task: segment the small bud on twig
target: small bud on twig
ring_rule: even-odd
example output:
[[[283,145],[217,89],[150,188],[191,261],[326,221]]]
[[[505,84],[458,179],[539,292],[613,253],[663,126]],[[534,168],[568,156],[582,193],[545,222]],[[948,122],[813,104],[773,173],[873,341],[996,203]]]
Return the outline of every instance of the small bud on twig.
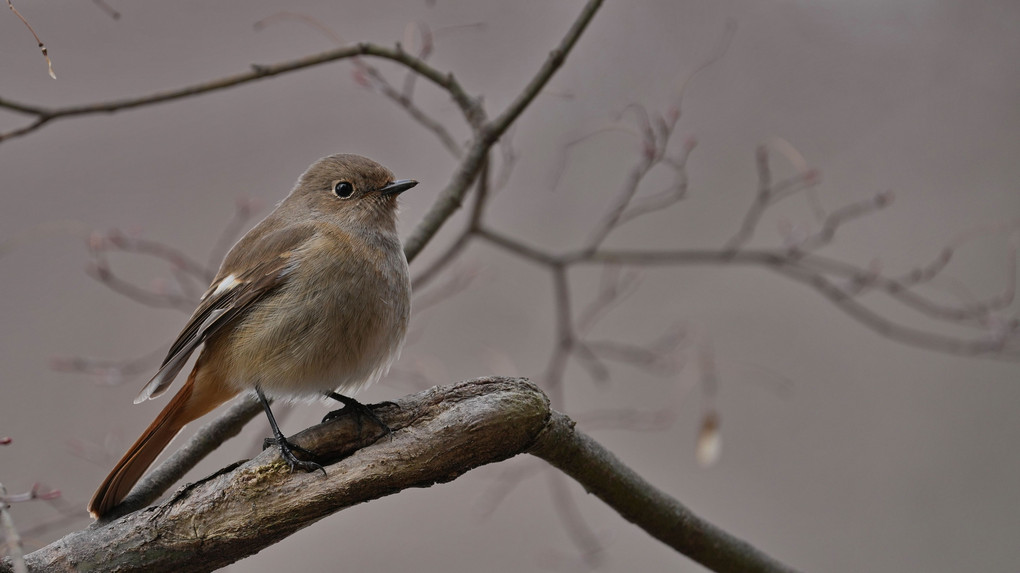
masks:
[[[10,9],[22,22],[29,30],[35,39],[46,61],[48,68],[48,73],[52,79],[56,79],[51,60],[48,54],[48,50],[27,20],[23,17],[13,5],[11,0],[7,0],[7,3]]]
[[[696,457],[700,465],[707,467],[714,465],[718,460],[721,453],[721,435],[719,431],[719,417],[717,413],[710,410],[704,415],[698,436],[696,450]]]

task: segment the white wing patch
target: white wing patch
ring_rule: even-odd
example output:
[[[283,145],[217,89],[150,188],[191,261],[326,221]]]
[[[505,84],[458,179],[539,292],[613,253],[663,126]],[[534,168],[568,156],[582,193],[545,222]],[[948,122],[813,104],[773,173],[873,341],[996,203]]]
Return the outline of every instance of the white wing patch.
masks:
[[[212,293],[212,296],[217,296],[228,291],[238,285],[240,283],[234,274],[230,274],[220,281]]]

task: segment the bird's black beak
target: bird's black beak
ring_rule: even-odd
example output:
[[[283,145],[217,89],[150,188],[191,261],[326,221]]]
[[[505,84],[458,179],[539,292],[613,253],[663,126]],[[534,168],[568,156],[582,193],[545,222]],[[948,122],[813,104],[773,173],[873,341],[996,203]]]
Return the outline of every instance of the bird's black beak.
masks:
[[[407,179],[409,180],[401,180],[390,183],[378,190],[382,195],[397,195],[417,185],[417,181]]]

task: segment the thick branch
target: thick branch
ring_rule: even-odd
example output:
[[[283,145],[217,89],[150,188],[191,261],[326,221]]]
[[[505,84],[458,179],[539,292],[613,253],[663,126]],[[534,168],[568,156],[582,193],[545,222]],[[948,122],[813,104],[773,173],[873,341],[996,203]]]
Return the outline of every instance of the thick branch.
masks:
[[[544,431],[529,452],[543,459],[575,479],[589,492],[600,498],[626,519],[634,523],[659,540],[713,571],[726,572],[788,572],[792,569],[766,555],[746,542],[735,537],[706,521],[672,498],[646,481],[593,439],[576,429],[572,420],[560,413],[554,412]]]
[[[503,460],[527,449],[544,426],[550,412],[547,398],[534,386],[518,379],[481,379],[429,390],[376,411],[394,432],[389,437],[376,441],[383,432],[366,421],[359,435],[357,421],[346,416],[309,429],[293,437],[293,442],[318,453],[328,472],[325,478],[319,473],[290,473],[274,447],[251,460],[184,487],[162,504],[72,534],[26,557],[32,571],[211,571],[252,554],[341,509],[412,487],[426,487],[451,480],[479,465]]]
[[[534,385],[521,379],[485,378],[434,388],[399,400],[395,406],[378,406],[375,411],[393,431],[390,435],[366,422],[359,433],[359,423],[349,415],[311,428],[291,438],[300,446],[316,451],[326,466],[327,476],[316,473],[290,473],[275,448],[180,489],[164,503],[71,534],[25,557],[31,570],[44,571],[102,570],[111,572],[210,571],[252,554],[337,511],[411,487],[425,487],[449,481],[478,466],[530,451],[565,471],[633,523],[701,563],[727,571],[737,563],[751,571],[788,571],[751,547],[699,519],[674,500],[649,485],[591,439],[575,431],[569,418],[550,410],[548,398]],[[11,571],[10,560],[0,563],[0,573]]]
[[[110,513],[108,517],[118,517],[145,507],[158,499],[184,475],[227,440],[239,434],[244,425],[263,412],[261,404],[249,395],[245,395],[232,402],[229,408],[216,418],[201,427],[195,436],[144,477],[124,500]]]

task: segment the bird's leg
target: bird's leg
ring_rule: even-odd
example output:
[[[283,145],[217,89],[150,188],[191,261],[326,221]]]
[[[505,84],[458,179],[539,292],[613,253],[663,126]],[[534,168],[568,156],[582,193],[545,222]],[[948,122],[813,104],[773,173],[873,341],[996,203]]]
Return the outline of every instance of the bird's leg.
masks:
[[[353,398],[342,395],[334,391],[326,393],[326,396],[342,403],[344,408],[331,411],[324,416],[321,422],[326,422],[347,414],[353,414],[357,416],[358,431],[361,432],[362,417],[366,417],[371,420],[383,429],[386,434],[390,434],[391,430],[388,425],[381,420],[374,412],[371,408]]]
[[[303,461],[295,457],[293,452],[295,450],[314,457],[314,454],[305,449],[290,443],[281,432],[272,412],[268,401],[261,389],[262,388],[256,387],[256,393],[266,413],[274,435],[274,439],[267,438],[264,444],[264,449],[271,443],[275,443],[280,448],[281,456],[289,466],[292,473],[296,469],[308,472],[317,471],[321,471],[326,475],[325,469],[320,464],[310,461]]]

